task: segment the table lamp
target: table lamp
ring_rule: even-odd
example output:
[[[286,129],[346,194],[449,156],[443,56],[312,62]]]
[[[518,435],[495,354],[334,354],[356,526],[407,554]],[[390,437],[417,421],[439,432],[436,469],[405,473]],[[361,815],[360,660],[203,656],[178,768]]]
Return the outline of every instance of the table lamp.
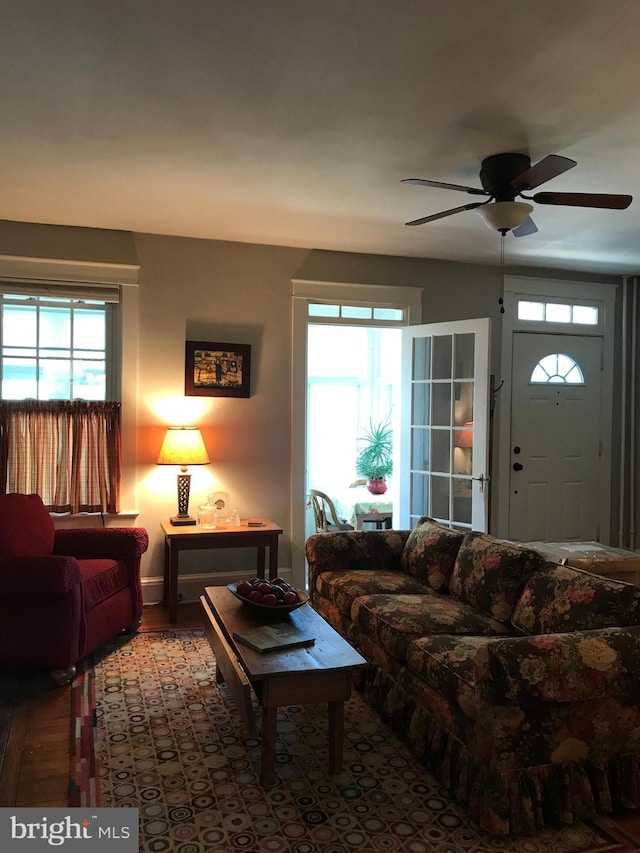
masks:
[[[179,465],[181,472],[177,476],[178,500],[178,515],[170,518],[170,523],[177,526],[196,525],[196,519],[189,516],[188,511],[191,475],[187,473],[187,466],[209,464],[210,460],[199,429],[195,427],[169,427],[166,432],[156,464],[167,465]]]

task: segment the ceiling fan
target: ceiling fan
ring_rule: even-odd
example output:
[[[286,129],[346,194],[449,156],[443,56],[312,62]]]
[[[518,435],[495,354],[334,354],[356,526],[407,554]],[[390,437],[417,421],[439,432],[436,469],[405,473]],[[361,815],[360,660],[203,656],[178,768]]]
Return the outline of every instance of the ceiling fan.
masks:
[[[467,210],[477,210],[488,225],[504,234],[511,230],[516,238],[535,233],[538,229],[530,216],[533,208],[529,201],[544,204],[613,209],[627,209],[633,198],[629,195],[587,193],[539,192],[527,197],[523,191],[529,191],[576,166],[576,161],[559,155],[548,155],[532,166],[529,156],[519,153],[503,153],[490,156],[482,161],[479,177],[482,188],[478,188],[418,178],[403,179],[402,183],[460,191],[477,196],[488,196],[487,201],[473,202],[408,222],[409,227],[434,221]],[[528,202],[514,201],[519,196]]]

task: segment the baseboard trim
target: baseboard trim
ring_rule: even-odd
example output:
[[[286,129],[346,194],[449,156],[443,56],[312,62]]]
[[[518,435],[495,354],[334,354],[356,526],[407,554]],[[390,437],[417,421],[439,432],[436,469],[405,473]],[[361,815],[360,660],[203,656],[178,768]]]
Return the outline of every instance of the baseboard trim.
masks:
[[[237,573],[214,572],[216,573],[202,573],[180,574],[178,580],[178,593],[180,602],[197,602],[205,586],[225,586],[230,583],[236,582],[244,578],[251,578],[252,574],[246,574],[239,577]],[[141,580],[143,600],[144,605],[159,604],[163,599],[163,576],[154,576],[152,577],[143,577]],[[278,567],[279,576],[292,583],[292,568]]]

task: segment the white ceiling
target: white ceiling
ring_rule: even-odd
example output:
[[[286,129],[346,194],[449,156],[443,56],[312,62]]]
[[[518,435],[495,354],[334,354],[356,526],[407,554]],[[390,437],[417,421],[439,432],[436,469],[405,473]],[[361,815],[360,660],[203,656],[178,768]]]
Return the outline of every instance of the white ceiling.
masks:
[[[540,232],[526,238],[506,238],[507,263],[622,274],[640,272],[640,2],[633,0],[55,0],[3,0],[0,9],[0,218],[316,248],[493,263],[499,259],[499,237],[472,211],[410,229],[403,222],[475,200],[462,193],[400,184],[403,177],[419,177],[477,186],[481,159],[506,150],[529,153],[533,162],[552,152],[578,160],[578,167],[544,185],[545,190],[627,193],[637,196],[627,212],[538,206],[533,215]]]

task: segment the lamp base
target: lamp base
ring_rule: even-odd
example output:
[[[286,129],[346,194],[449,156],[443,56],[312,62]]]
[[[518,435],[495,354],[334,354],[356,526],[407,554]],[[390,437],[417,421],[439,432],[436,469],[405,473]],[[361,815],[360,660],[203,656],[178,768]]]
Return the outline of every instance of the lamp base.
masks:
[[[180,516],[170,517],[170,523],[174,526],[189,526],[198,524],[196,518],[188,516]]]

